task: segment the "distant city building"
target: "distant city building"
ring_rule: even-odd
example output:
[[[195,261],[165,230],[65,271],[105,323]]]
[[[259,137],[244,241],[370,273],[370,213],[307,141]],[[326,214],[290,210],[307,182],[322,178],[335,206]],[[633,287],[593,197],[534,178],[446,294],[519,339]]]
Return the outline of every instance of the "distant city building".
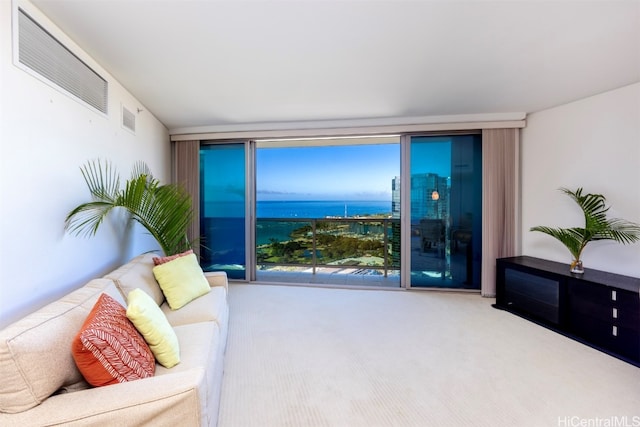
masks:
[[[450,192],[449,177],[442,177],[433,173],[427,173],[425,174],[415,174],[411,176],[411,219],[415,220],[427,218],[432,219],[443,219],[448,217],[448,212]],[[395,176],[392,180],[392,218],[400,218],[401,190],[401,182],[400,177]]]
[[[401,193],[400,195],[401,181],[399,176],[397,176],[392,179],[392,218],[395,218],[399,219],[400,217]]]
[[[448,217],[449,198],[450,192],[449,181],[449,177],[442,177],[437,174],[430,173],[424,174],[415,174],[411,176],[411,215],[412,221],[423,219],[444,219]]]

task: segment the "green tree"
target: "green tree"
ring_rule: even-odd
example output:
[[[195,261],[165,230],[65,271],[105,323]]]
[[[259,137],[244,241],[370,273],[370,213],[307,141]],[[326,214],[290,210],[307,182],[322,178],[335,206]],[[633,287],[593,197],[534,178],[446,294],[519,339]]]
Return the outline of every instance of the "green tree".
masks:
[[[271,238],[269,239],[271,243],[270,245],[271,253],[272,256],[283,256],[285,252],[284,245],[285,244],[280,243],[277,239]]]

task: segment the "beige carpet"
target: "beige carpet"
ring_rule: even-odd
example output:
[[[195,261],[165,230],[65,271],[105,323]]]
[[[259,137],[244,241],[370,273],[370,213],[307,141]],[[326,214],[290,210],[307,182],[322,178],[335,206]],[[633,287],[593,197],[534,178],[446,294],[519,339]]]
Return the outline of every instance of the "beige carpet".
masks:
[[[331,289],[242,284],[230,286],[231,316],[219,421],[220,427],[279,426],[537,426],[619,425],[640,426],[640,369],[505,312],[491,308],[492,299],[484,299],[474,294]]]

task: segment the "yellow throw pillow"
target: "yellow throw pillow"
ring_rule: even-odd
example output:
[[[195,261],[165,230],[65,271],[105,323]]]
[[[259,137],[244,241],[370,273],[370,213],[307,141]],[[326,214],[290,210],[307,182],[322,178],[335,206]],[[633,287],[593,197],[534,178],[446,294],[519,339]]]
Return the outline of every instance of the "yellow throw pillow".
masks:
[[[209,292],[210,288],[209,284],[198,262],[195,253],[190,255],[179,257],[169,262],[153,267],[153,273],[160,286],[171,309],[176,310],[182,307],[193,300]]]
[[[128,304],[126,312],[126,316],[132,323],[145,340],[158,363],[167,368],[171,368],[180,362],[179,344],[176,334],[161,310],[152,298],[141,289],[134,289],[128,295]]]

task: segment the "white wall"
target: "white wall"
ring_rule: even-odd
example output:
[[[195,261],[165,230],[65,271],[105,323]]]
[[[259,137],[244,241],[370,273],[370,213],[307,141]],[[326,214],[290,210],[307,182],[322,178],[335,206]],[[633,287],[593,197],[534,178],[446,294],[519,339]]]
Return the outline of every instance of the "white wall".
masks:
[[[165,182],[170,179],[170,145],[168,130],[115,80],[28,3],[24,3],[29,13],[109,82],[109,113],[106,117],[44,83],[15,66],[12,59],[12,2],[0,1],[0,54],[1,58],[0,151],[0,328],[24,314],[107,272],[135,254],[158,248],[155,242],[142,232],[125,233],[116,220],[105,223],[94,238],[75,237],[64,233],[64,220],[68,212],[77,205],[90,200],[79,167],[92,158],[110,159],[125,179],[136,161],[143,160],[149,165],[155,176]],[[134,111],[139,107],[145,110],[137,115],[136,135],[120,127],[121,104]]]
[[[532,226],[541,225],[569,227],[574,226],[583,226],[584,222],[580,209],[572,200],[558,191],[559,186],[574,189],[582,186],[585,192],[603,194],[611,208],[608,215],[640,223],[640,83],[532,114],[527,118],[527,126],[522,132],[522,254],[567,263],[571,262],[571,256],[562,244],[545,234],[528,231]],[[585,267],[636,277],[640,277],[640,243],[624,245],[609,241],[590,242],[582,254]]]

